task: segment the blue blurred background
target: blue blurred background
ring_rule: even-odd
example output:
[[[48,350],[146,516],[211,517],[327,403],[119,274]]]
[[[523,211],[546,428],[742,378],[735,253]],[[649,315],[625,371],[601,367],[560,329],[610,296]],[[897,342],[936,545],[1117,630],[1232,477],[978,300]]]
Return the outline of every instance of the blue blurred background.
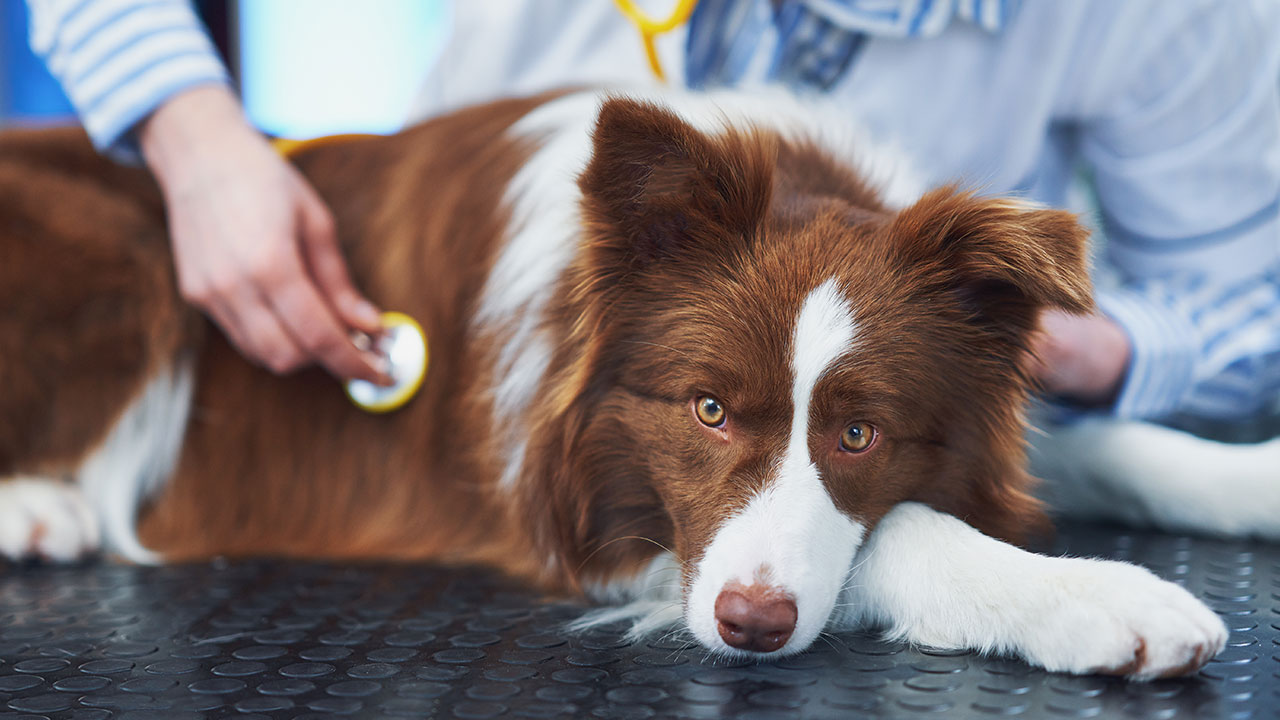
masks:
[[[238,0],[199,0],[194,3],[240,87],[250,119],[264,131],[274,135],[299,138],[342,132],[392,132],[402,125],[412,98],[444,39],[448,0]],[[72,122],[74,118],[68,101],[28,45],[26,6],[24,0],[0,0],[0,125]]]

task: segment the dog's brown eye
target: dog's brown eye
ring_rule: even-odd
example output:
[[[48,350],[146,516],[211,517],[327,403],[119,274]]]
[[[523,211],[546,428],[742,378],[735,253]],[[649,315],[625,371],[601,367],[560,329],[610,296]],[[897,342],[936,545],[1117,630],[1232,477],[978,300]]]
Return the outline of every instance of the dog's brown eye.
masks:
[[[696,415],[700,422],[710,427],[715,428],[721,427],[726,419],[726,413],[721,403],[716,399],[710,396],[701,396],[695,399],[694,405]]]
[[[843,431],[840,440],[840,450],[852,453],[859,453],[868,449],[874,441],[877,435],[876,429],[868,423],[854,423]]]

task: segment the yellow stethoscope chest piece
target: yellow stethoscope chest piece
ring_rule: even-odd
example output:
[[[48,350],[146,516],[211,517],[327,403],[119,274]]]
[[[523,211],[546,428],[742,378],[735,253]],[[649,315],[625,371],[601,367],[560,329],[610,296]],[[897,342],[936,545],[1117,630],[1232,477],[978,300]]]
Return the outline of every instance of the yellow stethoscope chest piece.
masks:
[[[380,336],[372,339],[372,348],[388,361],[388,373],[394,382],[389,386],[380,386],[363,380],[353,379],[345,384],[346,393],[356,406],[373,413],[385,413],[400,408],[412,398],[422,385],[427,370],[429,358],[426,336],[419,324],[410,316],[396,312],[387,312],[382,315],[384,331]]]

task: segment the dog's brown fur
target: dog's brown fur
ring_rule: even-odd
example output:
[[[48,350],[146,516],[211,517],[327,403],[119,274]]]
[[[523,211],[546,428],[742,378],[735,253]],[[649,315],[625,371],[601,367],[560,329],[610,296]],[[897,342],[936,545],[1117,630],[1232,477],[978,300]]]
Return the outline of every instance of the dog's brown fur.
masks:
[[[817,147],[758,129],[707,137],[662,108],[618,99],[604,105],[594,134],[594,156],[578,182],[583,194],[581,244],[549,307],[543,329],[556,343],[551,368],[526,417],[494,419],[491,394],[498,339],[471,322],[486,278],[511,228],[502,193],[534,147],[505,131],[547,97],[493,103],[442,117],[392,137],[348,141],[303,152],[295,161],[333,209],[355,280],[380,305],[417,316],[431,341],[431,370],[419,397],[395,415],[371,416],[352,408],[333,379],[314,369],[281,379],[248,364],[177,297],[158,192],[145,174],[99,160],[79,132],[13,132],[0,136],[0,301],[0,474],[69,472],[98,442],[147,379],[189,356],[197,363],[196,395],[179,467],[140,520],[143,543],[172,559],[258,554],[337,557],[429,558],[490,564],[555,589],[633,572],[657,550],[634,536],[671,547],[682,561],[697,557],[718,523],[764,483],[785,439],[791,411],[786,333],[807,291],[833,276],[859,315],[858,349],[828,377],[813,411],[811,454],[837,507],[870,527],[899,501],[918,500],[959,516],[989,534],[1017,541],[1044,519],[1029,494],[1021,442],[1027,344],[1041,308],[1090,309],[1083,232],[1069,215],[941,189],[899,214],[887,209],[859,176]],[[505,451],[494,423],[521,423],[530,439],[524,478],[510,492],[496,489]],[[829,442],[852,420],[873,422],[880,438],[866,454],[850,455]],[[705,428],[691,418],[691,400],[714,391],[731,413],[724,430]]]

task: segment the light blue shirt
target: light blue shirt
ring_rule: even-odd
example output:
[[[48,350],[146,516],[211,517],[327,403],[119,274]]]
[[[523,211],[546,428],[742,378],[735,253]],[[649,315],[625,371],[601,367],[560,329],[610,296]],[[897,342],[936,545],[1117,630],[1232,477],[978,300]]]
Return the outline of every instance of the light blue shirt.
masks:
[[[1119,282],[1098,292],[1099,307],[1127,331],[1134,347],[1131,366],[1113,411],[1117,416],[1162,419],[1177,413],[1220,418],[1245,417],[1273,404],[1280,393],[1280,4],[1237,0],[1022,0],[701,0],[690,23],[685,73],[691,87],[780,81],[799,91],[821,93],[848,107],[885,141],[901,145],[932,185],[958,179],[987,192],[1021,194],[1052,205],[1065,205],[1073,176],[1082,171],[1090,175],[1107,240],[1105,254]]]
[[[1091,177],[1115,282],[1099,291],[1099,305],[1130,335],[1134,356],[1113,412],[1120,417],[1163,419],[1179,413],[1209,418],[1246,418],[1280,398],[1280,3],[1251,0],[742,0],[700,0],[684,42],[684,57],[667,58],[695,86],[773,81],[840,102],[882,139],[906,149],[927,179],[937,183],[959,180],[992,193],[1019,193],[1053,205],[1065,204],[1072,178],[1083,170]],[[33,45],[65,86],[97,146],[127,156],[134,152],[130,129],[166,98],[187,87],[227,79],[184,0],[31,0]],[[472,0],[455,11],[474,8],[479,18],[555,17],[556,33],[518,28],[497,45],[481,37],[454,38],[453,49],[469,53],[463,63],[447,49],[435,73],[466,92],[438,93],[422,107],[442,109],[461,97],[472,100],[581,82],[632,81],[644,63],[627,23],[603,1],[571,11],[549,0]]]

